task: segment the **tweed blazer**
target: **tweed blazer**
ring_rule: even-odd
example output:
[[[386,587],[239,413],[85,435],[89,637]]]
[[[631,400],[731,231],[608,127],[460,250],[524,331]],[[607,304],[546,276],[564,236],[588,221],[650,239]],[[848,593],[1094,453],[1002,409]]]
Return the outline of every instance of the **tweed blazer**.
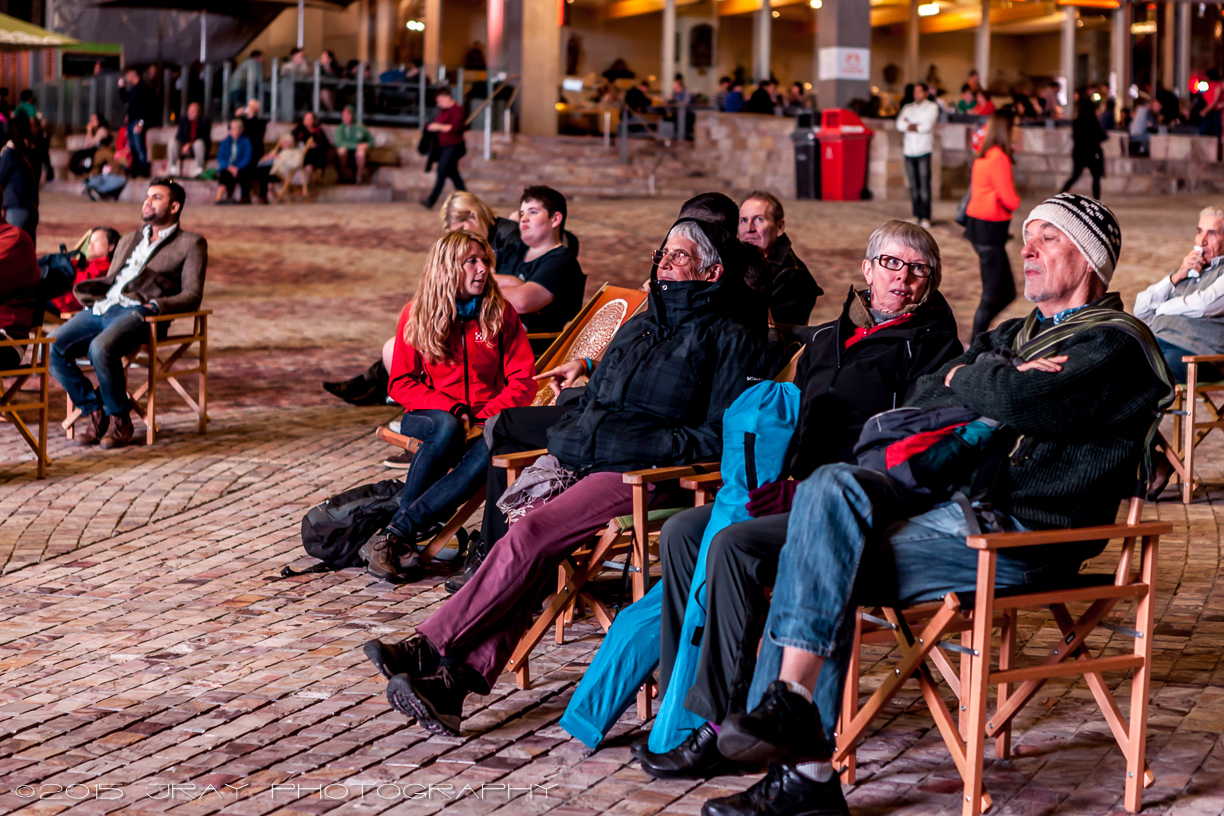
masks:
[[[141,303],[146,303],[156,300],[161,314],[181,313],[197,310],[201,303],[207,263],[207,240],[200,235],[188,232],[179,227],[172,236],[156,248],[139,274],[123,288],[122,294]],[[85,308],[104,298],[134,249],[143,237],[143,228],[120,238],[108,273],[105,277],[78,282],[73,289],[74,295]]]

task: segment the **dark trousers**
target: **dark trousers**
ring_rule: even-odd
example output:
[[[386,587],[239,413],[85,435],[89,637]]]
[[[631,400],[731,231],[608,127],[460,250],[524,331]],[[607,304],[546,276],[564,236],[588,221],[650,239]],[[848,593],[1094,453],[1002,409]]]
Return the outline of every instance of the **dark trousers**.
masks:
[[[1016,289],[1008,255],[1005,245],[973,245],[979,257],[982,292],[980,303],[974,317],[971,340],[981,333],[987,331],[993,318],[1003,311],[1016,298]]]
[[[908,156],[904,157],[905,169],[910,190],[912,206],[912,213],[914,218],[930,220],[931,214],[931,153],[920,156],[912,157]]]
[[[236,174],[228,172],[219,172],[217,176],[218,183],[225,188],[227,197],[231,197],[236,186],[240,189],[241,197],[244,201],[249,200],[252,176],[250,167],[238,171]]]
[[[1161,339],[1157,338],[1158,345],[1177,383],[1186,384],[1188,373],[1188,364],[1182,361],[1182,356],[1191,356],[1195,353]],[[1197,381],[1200,383],[1224,380],[1224,375],[1216,365],[1200,363],[1198,367]]]
[[[568,412],[568,408],[556,406],[509,408],[498,414],[491,432],[491,456],[547,448],[548,442],[547,431]],[[506,516],[495,505],[507,488],[505,469],[493,467],[491,463],[487,469],[487,491],[481,530],[481,550],[486,556],[495,543],[506,535],[509,528]]]
[[[134,123],[129,122],[127,126],[128,136],[133,158],[130,173],[133,177],[147,175],[149,162],[146,144],[146,135],[143,129],[138,131]]]
[[[448,145],[442,147],[437,164],[435,184],[427,200],[429,206],[434,205],[441,195],[446,179],[451,179],[455,190],[462,191],[467,189],[459,173],[458,164],[462,145]]]
[[[1092,195],[1094,199],[1100,200],[1100,182],[1104,169],[1101,162],[1084,162],[1075,158],[1072,174],[1062,188],[1061,192],[1066,194],[1079,179],[1086,168],[1092,176]]]
[[[444,521],[478,490],[479,481],[489,462],[488,450],[483,439],[466,442],[464,423],[449,412],[435,409],[407,411],[401,421],[401,433],[420,440],[421,444],[413,457],[400,500],[400,508],[386,528],[402,539],[410,542],[436,522]]]
[[[730,525],[711,539],[704,578],[707,619],[702,635],[696,677],[685,698],[685,708],[708,721],[717,723],[733,711],[744,710],[769,605],[763,591],[775,581],[779,556],[786,541],[789,512]],[[663,569],[663,594],[661,624],[660,686],[665,693],[678,653],[686,606],[701,543],[715,505],[711,504],[676,515],[664,525],[659,542]]]

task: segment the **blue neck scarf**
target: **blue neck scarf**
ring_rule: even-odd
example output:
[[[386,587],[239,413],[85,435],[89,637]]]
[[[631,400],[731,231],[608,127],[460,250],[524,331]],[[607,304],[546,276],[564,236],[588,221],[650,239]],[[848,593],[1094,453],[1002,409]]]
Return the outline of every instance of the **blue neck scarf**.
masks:
[[[1085,308],[1087,304],[1083,306],[1070,308],[1059,312],[1049,318],[1045,317],[1038,309],[1037,314],[1038,320],[1041,324],[1052,320],[1053,325],[1057,326],[1076,313]]]
[[[471,320],[479,317],[483,299],[483,294],[466,300],[457,300],[456,305],[456,317],[460,319]]]

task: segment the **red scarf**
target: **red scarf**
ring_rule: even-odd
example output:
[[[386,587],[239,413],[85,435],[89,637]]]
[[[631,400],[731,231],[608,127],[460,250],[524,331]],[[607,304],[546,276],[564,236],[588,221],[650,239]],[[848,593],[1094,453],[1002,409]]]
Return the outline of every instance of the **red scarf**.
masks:
[[[852,335],[845,341],[844,348],[848,349],[856,343],[879,330],[888,327],[898,325],[909,320],[913,313],[908,313],[887,321],[876,325],[872,327],[856,327]]]

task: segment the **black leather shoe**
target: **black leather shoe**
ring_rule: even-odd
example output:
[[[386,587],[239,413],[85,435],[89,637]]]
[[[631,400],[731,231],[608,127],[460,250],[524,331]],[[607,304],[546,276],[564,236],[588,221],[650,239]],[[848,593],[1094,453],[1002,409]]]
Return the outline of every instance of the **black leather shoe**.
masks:
[[[371,640],[364,644],[363,649],[364,654],[387,680],[398,674],[407,674],[413,677],[423,677],[434,673],[438,668],[439,653],[422,635],[414,634],[398,643],[390,644],[377,639]]]
[[[743,793],[709,800],[703,805],[702,816],[849,816],[849,810],[842,791],[840,779],[836,773],[826,782],[818,782],[800,774],[792,767],[771,764],[766,777]]]
[[[825,736],[817,708],[814,704],[792,691],[781,681],[774,681],[767,689],[759,705],[751,712],[731,715],[721,724],[718,739],[718,748],[724,756],[742,762],[762,763],[781,761],[805,762],[829,760],[832,754],[831,747]]]
[[[670,751],[661,754],[653,753],[643,746],[633,753],[646,773],[653,777],[662,779],[673,778],[706,779],[718,776],[751,772],[758,770],[758,766],[750,766],[727,759],[719,751],[717,745],[718,737],[710,723],[705,723],[693,730],[684,742]]]
[[[473,541],[470,545],[471,548],[465,561],[464,571],[460,574],[453,576],[445,581],[444,588],[448,593],[453,595],[463,588],[466,584],[476,573],[483,562],[485,555],[481,549],[478,542]]]

